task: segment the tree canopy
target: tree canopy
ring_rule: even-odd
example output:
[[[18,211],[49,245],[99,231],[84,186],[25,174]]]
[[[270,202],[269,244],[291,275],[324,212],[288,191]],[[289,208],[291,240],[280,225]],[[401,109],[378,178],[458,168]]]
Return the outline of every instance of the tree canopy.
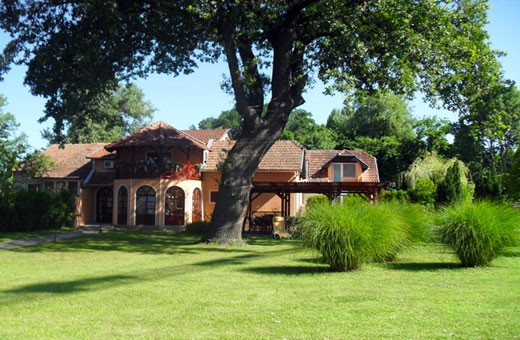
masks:
[[[264,154],[280,136],[292,110],[304,102],[304,89],[312,83],[314,74],[331,85],[333,89],[348,93],[389,88],[399,93],[410,93],[420,88],[433,104],[439,98],[444,106],[451,109],[464,109],[467,103],[477,101],[498,76],[497,52],[491,50],[485,30],[487,4],[482,0],[436,1],[396,0],[285,0],[254,1],[186,0],[89,0],[78,2],[59,1],[47,2],[14,0],[0,4],[0,25],[14,38],[4,51],[0,66],[5,70],[12,61],[29,65],[26,81],[34,94],[48,97],[45,116],[56,120],[55,132],[61,132],[64,121],[70,121],[101,93],[116,86],[117,81],[154,72],[176,75],[193,72],[199,62],[214,62],[223,58],[229,66],[230,85],[235,97],[237,110],[243,119],[242,131],[224,166],[215,210],[207,239],[227,242],[234,239],[241,239],[241,229],[252,181],[252,176]]]
[[[397,181],[400,174],[405,171],[408,167],[422,151],[422,146],[414,130],[415,120],[407,107],[405,99],[391,92],[377,92],[371,95],[360,96],[355,101],[348,105],[341,111],[333,111],[329,117],[327,125],[339,135],[337,148],[352,149],[362,149],[378,158],[378,165],[381,176],[384,180]]]
[[[79,143],[112,142],[131,134],[149,124],[155,110],[150,102],[144,100],[144,94],[140,88],[134,84],[130,84],[126,85],[120,84],[116,90],[98,95],[97,101],[92,101],[89,106],[84,108],[83,114],[75,115],[68,123],[64,138],[50,130],[45,130],[42,136],[52,143]]]

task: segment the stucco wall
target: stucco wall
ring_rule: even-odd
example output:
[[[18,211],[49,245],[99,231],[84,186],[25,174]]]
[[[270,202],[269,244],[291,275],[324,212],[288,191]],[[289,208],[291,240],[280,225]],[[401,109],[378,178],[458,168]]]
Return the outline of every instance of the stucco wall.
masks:
[[[149,186],[154,189],[156,200],[155,225],[161,226],[165,226],[165,205],[166,191],[171,187],[176,186],[180,188],[184,191],[185,199],[184,203],[185,215],[184,219],[186,224],[192,222],[192,213],[193,191],[197,188],[202,190],[201,181],[195,180],[187,180],[157,179],[125,179],[121,180],[116,180],[114,184],[114,200],[113,221],[117,224],[117,208],[119,188],[123,186],[127,187],[129,198],[127,220],[127,225],[135,225],[136,221],[136,191],[143,186]],[[204,205],[202,208],[204,213]]]
[[[216,203],[210,201],[210,196],[212,191],[218,191],[218,185],[220,178],[220,173],[216,172],[204,172],[203,175],[202,188],[205,211],[205,220],[210,220]],[[281,199],[275,194],[269,194],[265,193],[260,195],[253,203],[253,212],[258,212],[259,214],[270,213],[281,214]],[[295,180],[296,176],[295,172],[257,172],[254,176],[253,180],[259,182],[291,182]],[[290,216],[291,215],[295,216],[299,209],[299,201],[300,194],[291,194]]]

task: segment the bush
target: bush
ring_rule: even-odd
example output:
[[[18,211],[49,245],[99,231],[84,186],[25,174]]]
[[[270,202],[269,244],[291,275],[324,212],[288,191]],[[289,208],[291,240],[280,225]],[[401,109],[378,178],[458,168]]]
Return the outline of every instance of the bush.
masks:
[[[328,204],[316,204],[303,215],[298,229],[300,237],[306,246],[317,249],[323,257],[325,262],[329,264],[332,270],[339,271],[350,271],[358,268],[364,263],[375,261],[385,261],[394,258],[398,251],[411,243],[413,239],[412,224],[415,219],[421,219],[420,214],[414,215],[407,210],[406,205],[395,202],[391,203],[372,205],[364,202],[353,205],[347,205],[338,203]]]
[[[210,223],[211,222],[202,221],[198,221],[186,225],[185,228],[185,232],[189,233],[198,234],[205,234],[209,227]]]
[[[403,202],[408,202],[410,198],[409,193],[405,190],[383,190],[381,194],[381,201],[384,202],[392,202],[396,201]]]
[[[306,202],[306,208],[309,209],[313,207],[315,205],[328,204],[329,202],[329,200],[327,196],[323,195],[319,194],[321,195],[317,195],[309,197]]]
[[[73,221],[75,212],[75,201],[74,197],[71,193],[64,191],[59,193],[39,192],[35,192],[24,190],[18,190],[5,197],[1,198],[10,203],[1,204],[0,210],[4,217],[0,223],[0,230],[5,231],[31,231],[55,228],[59,228],[66,225],[71,225]]]
[[[433,207],[436,201],[436,197],[437,187],[435,183],[430,180],[426,179],[418,180],[414,188],[410,190],[410,194],[412,202],[418,203],[426,206]]]
[[[464,267],[485,266],[498,256],[503,248],[517,244],[519,235],[520,215],[518,211],[507,205],[483,201],[479,202],[460,204],[444,207],[436,217],[436,225],[434,232],[438,240],[450,246],[456,254]]]

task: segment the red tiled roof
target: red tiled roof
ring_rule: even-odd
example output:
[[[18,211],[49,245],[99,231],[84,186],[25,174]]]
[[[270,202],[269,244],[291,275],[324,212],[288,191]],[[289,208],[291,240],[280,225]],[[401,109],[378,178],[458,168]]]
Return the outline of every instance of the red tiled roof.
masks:
[[[302,166],[303,148],[297,143],[293,141],[276,141],[275,143],[264,156],[258,167],[258,171],[262,171],[266,172],[271,171],[301,171]],[[228,152],[233,146],[235,142],[233,141],[227,141],[225,142],[214,142],[208,155],[208,159],[203,171],[217,171],[217,165],[224,160]]]
[[[203,142],[204,142],[207,146],[210,140],[217,141],[221,141],[230,140],[229,129],[204,129],[200,130],[183,130],[181,131]]]
[[[43,151],[43,154],[49,156],[57,165],[50,170],[42,177],[61,178],[70,177],[83,179],[87,176],[91,169],[90,159],[87,159],[87,155],[91,154],[103,149],[106,143],[92,143],[90,144],[66,144],[62,146],[57,144],[53,144]]]
[[[112,159],[114,156],[115,158],[115,153],[107,151],[105,148],[102,148],[92,153],[87,155],[86,157],[92,159]]]
[[[379,177],[376,158],[360,150],[308,150],[306,153],[306,158],[309,162],[309,181],[327,181],[327,174],[323,169],[328,166],[328,163],[337,156],[354,156],[362,162],[366,164],[369,167],[361,174],[361,182],[380,182]]]
[[[133,134],[118,141],[105,146],[105,149],[110,152],[123,147],[134,146],[153,146],[157,145],[181,147],[196,147],[202,149],[208,149],[208,147],[201,141],[192,136],[180,131],[165,123],[160,121],[142,129]]]

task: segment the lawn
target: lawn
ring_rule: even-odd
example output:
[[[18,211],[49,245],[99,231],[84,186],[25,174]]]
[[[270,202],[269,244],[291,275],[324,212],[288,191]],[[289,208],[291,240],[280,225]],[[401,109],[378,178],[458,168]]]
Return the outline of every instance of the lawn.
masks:
[[[56,231],[57,230],[51,229],[53,230],[42,230],[30,232],[0,232],[0,242],[8,241],[18,239],[28,238],[41,236],[46,235],[54,235]],[[63,232],[76,230],[73,228],[62,228],[58,230],[58,232]]]
[[[122,233],[112,232],[33,247],[0,252],[0,339],[64,338],[69,339],[154,338],[277,338],[354,338],[359,339],[392,338],[418,339],[433,338],[492,338],[505,339],[519,337],[520,330],[520,250],[512,249],[507,256],[497,259],[487,268],[459,268],[454,256],[438,245],[419,245],[399,257],[396,263],[367,265],[357,272],[333,273],[317,261],[316,254],[299,248],[296,241],[276,241],[265,238],[250,238],[247,243],[224,247],[197,243],[198,236],[166,233]]]

